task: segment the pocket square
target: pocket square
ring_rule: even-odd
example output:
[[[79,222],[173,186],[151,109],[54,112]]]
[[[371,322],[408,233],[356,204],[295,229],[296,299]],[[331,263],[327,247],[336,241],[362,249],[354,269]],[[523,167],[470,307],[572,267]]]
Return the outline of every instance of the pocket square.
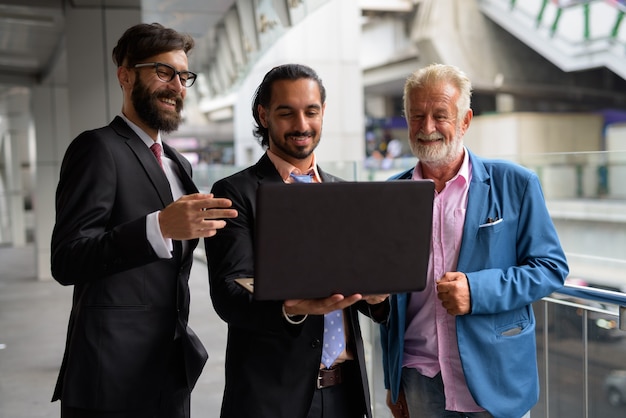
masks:
[[[479,227],[480,228],[495,226],[503,221],[503,218],[488,218],[486,223],[480,224]]]

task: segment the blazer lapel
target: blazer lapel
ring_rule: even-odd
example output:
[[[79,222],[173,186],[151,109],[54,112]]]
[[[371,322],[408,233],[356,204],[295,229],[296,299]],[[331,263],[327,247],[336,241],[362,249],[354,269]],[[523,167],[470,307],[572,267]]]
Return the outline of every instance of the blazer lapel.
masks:
[[[197,187],[193,181],[192,176],[190,164],[188,162],[184,163],[183,162],[179,153],[177,152],[171,147],[165,143],[163,143],[163,147],[164,151],[168,158],[175,162],[178,167],[182,182],[187,194],[193,193],[197,193],[198,191]]]
[[[145,144],[125,122],[118,116],[112,121],[110,125],[120,136],[124,138],[131,151],[135,154],[141,165],[147,174],[157,193],[163,205],[166,206],[173,201],[169,183],[164,172],[158,164],[156,159],[150,150]]]
[[[255,166],[256,175],[259,183],[267,181],[274,182],[281,182],[283,181],[275,167],[267,155],[266,152],[258,161]]]
[[[478,233],[479,225],[481,220],[486,220],[488,207],[490,187],[490,178],[481,161],[477,159],[470,152],[470,158],[472,166],[472,178],[468,195],[468,202],[466,214],[466,220],[463,230],[463,236],[457,265],[458,269],[462,271],[468,264],[472,256],[473,246],[465,243],[474,243]]]

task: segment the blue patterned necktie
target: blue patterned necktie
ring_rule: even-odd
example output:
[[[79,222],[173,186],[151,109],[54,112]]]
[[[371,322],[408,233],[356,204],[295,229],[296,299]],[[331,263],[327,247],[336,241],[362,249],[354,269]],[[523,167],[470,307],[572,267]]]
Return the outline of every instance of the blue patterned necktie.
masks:
[[[337,310],[324,315],[324,330],[323,341],[322,362],[327,368],[331,367],[339,355],[345,348],[345,334],[343,328],[343,314],[342,310]]]
[[[343,327],[343,314],[342,310],[337,310],[324,315],[324,323],[323,346],[322,357],[321,361],[327,368],[331,367],[339,355],[345,348],[345,335]],[[292,173],[290,175],[294,183],[313,183],[312,175],[300,175]]]
[[[312,183],[313,181],[312,176],[309,174],[305,174],[301,175],[293,173],[291,173],[290,175],[291,179],[292,177],[293,183]]]

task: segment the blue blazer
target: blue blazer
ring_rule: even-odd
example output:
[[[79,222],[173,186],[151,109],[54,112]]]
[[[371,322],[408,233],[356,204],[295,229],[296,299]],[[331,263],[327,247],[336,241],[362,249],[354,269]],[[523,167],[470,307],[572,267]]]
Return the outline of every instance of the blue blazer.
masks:
[[[539,384],[536,355],[535,320],[531,304],[562,287],[568,272],[567,262],[545,203],[539,180],[533,172],[510,162],[482,159],[468,151],[472,167],[472,177],[469,190],[467,211],[457,269],[467,275],[471,294],[471,314],[456,316],[457,338],[463,371],[470,391],[476,402],[497,418],[519,418],[535,405],[539,396]],[[392,400],[397,403],[400,386],[408,294],[399,294],[391,296],[391,310],[388,322],[381,326],[385,386],[392,391]],[[412,169],[394,177],[394,179],[411,179]],[[485,227],[488,218],[503,220]]]

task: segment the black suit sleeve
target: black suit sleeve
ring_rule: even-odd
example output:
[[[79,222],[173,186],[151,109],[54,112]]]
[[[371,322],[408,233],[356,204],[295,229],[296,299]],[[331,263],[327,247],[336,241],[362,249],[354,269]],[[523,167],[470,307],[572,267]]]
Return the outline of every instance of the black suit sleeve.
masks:
[[[211,297],[216,311],[223,320],[232,325],[251,330],[264,330],[272,332],[298,333],[300,327],[288,324],[283,318],[281,309],[282,301],[256,301],[249,292],[235,282],[236,277],[254,277],[254,236],[255,200],[257,184],[244,176],[240,176],[235,180],[229,179],[218,181],[213,187],[211,192],[217,197],[225,197],[232,200],[234,208],[238,210],[237,218],[227,220],[227,226],[212,237],[205,240],[205,246],[208,260]]]
[[[51,265],[53,277],[62,284],[79,284],[139,266],[158,259],[146,237],[145,218],[148,213],[162,208],[153,200],[149,203],[141,190],[135,190],[134,196],[130,197],[135,184],[139,189],[143,183],[153,189],[143,169],[124,142],[118,138],[110,139],[111,133],[103,129],[82,134],[73,141],[67,151],[62,164],[56,196],[56,220],[51,243]]]

